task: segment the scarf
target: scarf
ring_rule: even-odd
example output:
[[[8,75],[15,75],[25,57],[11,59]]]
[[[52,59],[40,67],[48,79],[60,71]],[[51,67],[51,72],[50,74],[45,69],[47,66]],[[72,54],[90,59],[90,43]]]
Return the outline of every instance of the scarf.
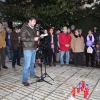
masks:
[[[93,34],[88,34],[87,37],[87,41],[92,41],[94,44],[94,38]],[[89,38],[92,37],[92,39]]]

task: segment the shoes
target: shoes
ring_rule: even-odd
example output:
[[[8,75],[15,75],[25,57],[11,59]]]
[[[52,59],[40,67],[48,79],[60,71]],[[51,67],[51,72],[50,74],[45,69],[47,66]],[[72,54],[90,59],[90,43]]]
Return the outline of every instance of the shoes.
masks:
[[[35,75],[36,76],[30,76],[30,78],[39,78],[39,77]]]
[[[70,66],[70,64],[67,64],[67,66]]]
[[[12,62],[12,60],[9,60],[9,62]]]
[[[49,65],[51,68],[51,63]]]
[[[25,86],[29,86],[31,85],[27,82],[23,82],[21,83]]]
[[[12,66],[12,68],[15,68],[15,66]]]
[[[21,64],[17,64],[19,66],[23,66]]]
[[[6,66],[4,66],[1,68],[8,69],[8,67]]]
[[[50,65],[48,63],[44,63],[46,65]]]
[[[39,78],[39,77],[35,75],[35,76],[32,77],[34,78]]]
[[[79,66],[75,64],[75,67]]]
[[[35,68],[36,68],[35,64],[34,67]]]
[[[59,65],[62,67],[65,65],[63,64]]]
[[[56,63],[53,63],[54,66],[56,66]]]

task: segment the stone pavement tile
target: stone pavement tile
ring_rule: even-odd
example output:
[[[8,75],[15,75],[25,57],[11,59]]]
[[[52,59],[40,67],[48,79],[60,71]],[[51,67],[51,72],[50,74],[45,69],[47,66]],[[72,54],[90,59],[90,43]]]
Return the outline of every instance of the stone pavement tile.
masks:
[[[9,100],[5,98],[1,98],[3,99],[0,99],[1,100]]]
[[[51,94],[50,95],[50,96],[58,98],[58,100],[61,99],[65,99],[65,97],[58,94],[58,95],[53,93]]]
[[[90,98],[95,98],[97,100],[99,98],[100,100],[100,96],[98,95],[94,95],[92,94]]]
[[[51,89],[47,87],[42,87],[39,89],[41,89],[47,92],[51,93],[54,89]]]
[[[38,93],[33,93],[30,95],[32,95],[39,98],[44,99],[45,96],[37,94]]]
[[[90,98],[87,100],[100,100],[100,98]]]
[[[34,92],[35,89],[36,91],[36,87],[32,88],[27,87],[23,87],[18,90],[21,91],[22,91],[27,93]],[[24,90],[25,90],[26,91],[24,91]]]
[[[19,93],[15,92],[13,92],[13,95],[16,95],[22,98],[25,97],[26,94],[23,93],[23,95]]]
[[[9,100],[18,100],[10,96],[5,96],[5,98],[7,98]]]
[[[8,95],[9,93],[3,90],[0,90],[0,93],[4,93],[4,94]]]
[[[51,92],[44,91],[46,90],[38,89],[37,92],[40,92],[44,94],[49,95],[50,93]]]
[[[50,98],[49,98],[45,98],[45,100],[54,100]]]
[[[31,92],[24,89],[21,89],[19,90],[25,94],[29,94]]]
[[[53,97],[58,96],[56,97],[62,100],[63,98],[63,100],[67,97],[66,96],[65,94],[61,94],[53,92],[50,96],[55,96]]]
[[[28,95],[28,93],[26,93],[20,90],[18,90],[15,92],[21,95],[23,95],[23,97]],[[30,94],[30,93],[29,92],[29,94]]]
[[[27,96],[33,100],[44,100],[31,94]],[[24,100],[24,99],[23,98],[23,100]]]
[[[45,98],[45,100],[49,99],[54,100],[62,100],[62,99],[55,97],[51,96],[47,96],[49,97]]]
[[[79,100],[87,100],[87,99],[83,97],[78,97],[78,96],[74,99]]]
[[[23,86],[23,85],[21,81],[21,80],[15,83],[13,83],[11,84],[18,88],[24,87]]]
[[[4,97],[2,96],[0,96],[0,100]]]
[[[62,100],[60,99],[55,97],[49,96],[47,97],[49,98],[45,98],[45,100],[49,99],[52,100]]]
[[[46,97],[48,95],[41,92],[35,91],[35,92],[31,94],[35,95],[33,94],[35,93],[44,97]]]
[[[36,100],[29,97],[26,97],[20,100]],[[37,100],[38,100],[38,99],[37,98]]]
[[[8,95],[2,92],[0,92],[0,96],[2,97],[6,97],[4,96]]]
[[[10,94],[8,95],[18,100],[21,100],[22,98],[22,97],[18,95],[11,93],[13,94]]]
[[[70,90],[67,91],[65,88],[64,90],[62,89],[57,88],[55,91],[56,92],[60,94],[64,93],[64,94],[68,93],[68,94],[72,91]]]
[[[17,87],[14,85],[10,85],[5,88],[8,88],[10,90],[15,91],[19,89],[19,87]]]

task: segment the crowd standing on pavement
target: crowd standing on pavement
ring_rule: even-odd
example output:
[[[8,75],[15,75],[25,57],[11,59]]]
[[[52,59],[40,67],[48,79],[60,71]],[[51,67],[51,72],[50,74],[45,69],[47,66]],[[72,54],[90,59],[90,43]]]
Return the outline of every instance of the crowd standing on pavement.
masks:
[[[23,71],[22,78],[22,84],[25,86],[29,86],[28,79],[28,70],[30,70],[30,77],[37,78],[39,77],[35,75],[34,68],[36,60],[36,54],[37,48],[40,43],[43,48],[43,54],[44,56],[43,63],[50,66],[50,67],[55,66],[59,63],[61,67],[66,66],[64,65],[69,66],[73,63],[74,66],[79,66],[83,67],[85,66],[90,67],[88,66],[95,67],[100,67],[99,61],[100,59],[100,31],[99,31],[97,26],[92,27],[94,28],[89,29],[87,33],[85,34],[83,33],[83,29],[75,29],[75,26],[68,27],[64,26],[63,28],[56,28],[52,27],[39,30],[39,27],[36,26],[36,18],[33,16],[32,15],[22,27],[17,26],[14,30],[9,26],[7,26],[5,30],[3,27],[3,25],[1,21],[0,24],[0,71],[2,68],[7,69],[9,68],[5,65],[6,52],[10,63],[11,61],[12,65],[12,68],[16,68],[16,62],[18,66],[22,66],[20,62],[20,58],[23,57],[24,57]],[[40,34],[48,34],[44,37]],[[91,45],[89,45],[89,41],[91,41]]]

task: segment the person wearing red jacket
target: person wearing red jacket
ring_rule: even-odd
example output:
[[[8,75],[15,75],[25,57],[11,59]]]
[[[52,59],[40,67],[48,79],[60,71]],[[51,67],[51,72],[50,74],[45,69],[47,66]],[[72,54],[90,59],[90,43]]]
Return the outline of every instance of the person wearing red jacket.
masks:
[[[63,27],[62,32],[59,36],[60,52],[60,63],[63,68],[64,62],[64,58],[63,60],[64,56],[65,53],[66,56],[66,65],[69,66],[70,53],[69,55],[70,51],[70,48],[71,38],[70,34],[67,34],[67,27]]]

